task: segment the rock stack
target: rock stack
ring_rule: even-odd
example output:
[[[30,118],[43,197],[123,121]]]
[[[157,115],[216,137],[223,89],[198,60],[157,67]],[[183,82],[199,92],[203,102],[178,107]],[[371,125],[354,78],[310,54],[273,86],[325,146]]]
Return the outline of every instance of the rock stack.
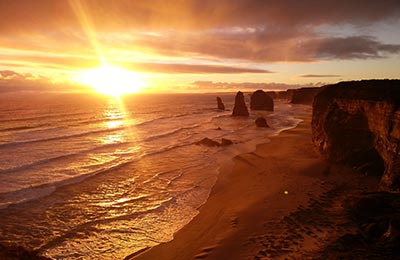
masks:
[[[225,108],[224,103],[223,103],[221,98],[219,97],[215,98],[217,99],[217,108],[220,110],[225,110]]]
[[[272,111],[274,110],[274,106],[273,99],[262,90],[257,90],[251,95],[250,108],[252,110],[259,110]]]
[[[258,127],[262,127],[269,128],[269,126],[265,118],[263,117],[258,117],[255,121],[256,126]]]
[[[236,94],[234,108],[232,114],[232,116],[244,116],[248,117],[249,115],[249,114],[245,101],[243,93],[240,91]]]

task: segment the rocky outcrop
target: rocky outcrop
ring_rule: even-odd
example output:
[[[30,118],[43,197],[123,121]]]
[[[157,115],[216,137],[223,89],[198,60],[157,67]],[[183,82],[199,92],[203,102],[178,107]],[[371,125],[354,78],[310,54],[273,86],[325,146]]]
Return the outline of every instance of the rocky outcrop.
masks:
[[[50,260],[52,259],[42,256],[38,255],[38,253],[34,251],[30,251],[20,246],[8,246],[1,244],[0,245],[0,259],[5,260],[19,260],[23,259],[28,260]]]
[[[228,146],[233,144],[233,141],[229,139],[223,138],[221,140],[221,146]]]
[[[213,147],[220,146],[220,143],[216,141],[206,137],[207,138],[204,138],[196,143],[196,144],[201,145],[207,146],[209,147]]]
[[[265,118],[263,117],[258,117],[255,121],[256,126],[259,127],[264,127],[269,128],[269,126]]]
[[[215,98],[217,99],[217,108],[220,110],[225,110],[225,106],[224,103],[223,103],[221,98],[219,97]]]
[[[290,103],[295,104],[305,104],[309,105],[313,103],[314,98],[318,93],[321,89],[320,87],[311,87],[309,88],[302,88],[293,90],[290,100]]]
[[[363,81],[341,82],[337,84],[327,86],[315,96],[313,105],[312,128],[312,138],[314,143],[323,156],[331,161],[344,163],[350,165],[367,174],[382,174],[380,185],[382,189],[394,191],[400,189],[400,80],[369,80]]]
[[[234,116],[244,116],[248,117],[249,115],[249,114],[245,101],[243,93],[239,91],[236,95],[235,100],[234,108],[232,114]]]
[[[273,111],[274,107],[273,99],[262,90],[257,90],[251,95],[250,104],[250,109],[253,110],[260,110]]]
[[[229,139],[222,138],[220,144],[219,142],[212,139],[206,137],[201,140],[195,143],[198,145],[201,145],[209,147],[215,147],[224,146],[228,146],[233,144],[233,141]]]
[[[282,99],[286,100],[291,101],[294,91],[294,89],[289,89],[285,91],[277,91],[276,94],[276,99]]]

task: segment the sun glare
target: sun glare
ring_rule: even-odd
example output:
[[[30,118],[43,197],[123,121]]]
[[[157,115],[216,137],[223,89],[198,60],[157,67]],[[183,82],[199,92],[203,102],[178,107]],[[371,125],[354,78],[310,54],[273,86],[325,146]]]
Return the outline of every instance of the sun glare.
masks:
[[[137,93],[147,86],[146,85],[142,77],[139,73],[129,70],[118,67],[106,65],[97,68],[81,71],[75,77],[75,81],[79,83],[93,88],[96,92],[112,96],[118,97],[124,94]]]

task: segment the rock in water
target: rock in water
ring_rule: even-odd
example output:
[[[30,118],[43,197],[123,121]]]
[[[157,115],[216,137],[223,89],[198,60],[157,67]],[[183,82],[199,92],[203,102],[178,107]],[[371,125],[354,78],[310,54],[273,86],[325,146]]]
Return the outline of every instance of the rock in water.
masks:
[[[217,108],[220,110],[225,110],[225,108],[224,103],[223,103],[221,98],[219,97],[215,98],[217,99]]]
[[[213,147],[220,146],[220,142],[219,144],[218,142],[206,137],[201,140],[197,142],[196,143],[196,144],[201,145],[207,146],[209,147]]]
[[[269,126],[265,118],[263,117],[258,117],[255,121],[256,126],[259,127],[265,127],[269,128]]]
[[[233,144],[233,141],[229,139],[222,138],[221,141],[221,146],[228,146]]]
[[[262,90],[257,90],[251,95],[250,108],[250,109],[254,110],[258,110],[273,111],[274,107],[273,99]]]
[[[232,114],[232,116],[244,116],[248,117],[249,115],[249,113],[245,103],[245,101],[243,93],[240,91],[236,94],[234,108]]]
[[[312,138],[315,145],[328,160],[335,162],[341,162],[357,168],[361,168],[368,174],[382,175],[381,182],[381,188],[387,190],[400,190],[400,80],[362,80],[364,81],[341,82],[337,84],[326,86],[315,96],[313,105],[312,126]]]

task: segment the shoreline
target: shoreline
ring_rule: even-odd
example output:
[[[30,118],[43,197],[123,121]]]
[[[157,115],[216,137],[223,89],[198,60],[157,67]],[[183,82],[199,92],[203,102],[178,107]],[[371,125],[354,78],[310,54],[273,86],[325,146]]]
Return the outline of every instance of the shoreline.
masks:
[[[298,257],[304,256],[304,251],[312,252],[323,247],[316,242],[323,237],[325,244],[336,239],[348,230],[332,225],[318,227],[318,232],[309,227],[298,230],[299,223],[290,223],[291,215],[296,213],[314,218],[311,212],[304,212],[313,202],[322,200],[326,202],[327,198],[338,195],[333,191],[350,179],[359,179],[359,187],[354,187],[356,192],[365,188],[373,189],[377,180],[373,178],[364,178],[359,174],[355,173],[343,166],[327,165],[315,151],[311,142],[311,130],[310,126],[311,114],[299,116],[303,121],[294,128],[283,131],[277,136],[269,137],[270,142],[257,145],[255,152],[241,154],[233,158],[234,165],[231,171],[222,169],[206,203],[201,206],[198,214],[194,219],[175,234],[174,239],[151,248],[147,248],[126,257],[125,259],[232,259],[279,259],[283,256],[294,255]],[[328,208],[334,202],[328,199]],[[303,246],[307,250],[299,250]]]

